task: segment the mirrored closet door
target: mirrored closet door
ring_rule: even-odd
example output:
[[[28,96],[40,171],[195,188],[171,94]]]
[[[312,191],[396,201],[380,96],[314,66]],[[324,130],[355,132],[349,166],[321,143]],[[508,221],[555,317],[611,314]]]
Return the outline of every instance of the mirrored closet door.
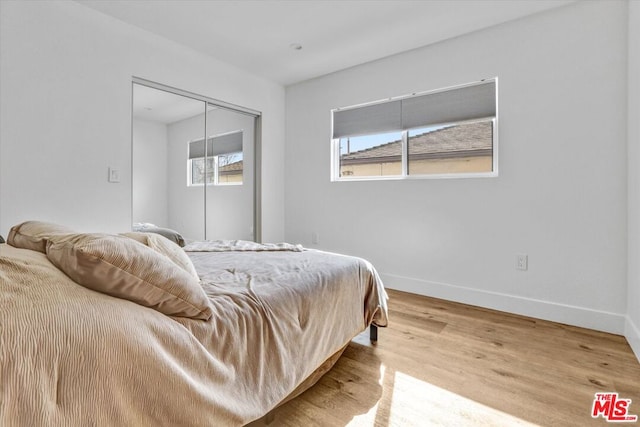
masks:
[[[133,84],[132,133],[132,201],[134,230],[154,226],[177,231],[186,241],[227,239],[260,240],[256,224],[256,129],[259,116],[257,112],[142,80],[137,78]]]

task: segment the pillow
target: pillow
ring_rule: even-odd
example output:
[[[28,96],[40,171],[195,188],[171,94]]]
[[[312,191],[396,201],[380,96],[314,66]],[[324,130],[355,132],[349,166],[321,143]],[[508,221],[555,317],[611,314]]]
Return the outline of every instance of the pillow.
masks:
[[[135,240],[168,257],[174,263],[199,280],[198,274],[191,260],[183,249],[168,239],[158,234],[138,232],[120,233],[122,235]]]
[[[176,244],[181,247],[185,247],[185,241],[182,235],[178,232],[172,229],[159,227],[153,224],[149,223],[135,223],[132,228],[134,232],[146,232],[155,233],[161,235],[165,237]]]
[[[212,314],[206,294],[197,280],[166,257],[132,239],[124,236],[101,234],[73,234],[62,236],[56,236],[49,241],[46,252],[48,259],[77,283],[90,289],[116,297],[126,299],[156,310],[166,315],[208,320]]]
[[[26,221],[11,228],[7,239],[7,243],[17,248],[28,249],[45,253],[48,240],[51,236],[59,235],[63,234],[76,233],[76,231],[64,226],[46,222],[38,221]]]

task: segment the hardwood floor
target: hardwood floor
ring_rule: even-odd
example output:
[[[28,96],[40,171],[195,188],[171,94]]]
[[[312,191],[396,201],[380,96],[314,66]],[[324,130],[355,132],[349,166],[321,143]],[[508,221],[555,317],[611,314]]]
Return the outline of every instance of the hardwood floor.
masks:
[[[620,398],[632,399],[628,414],[640,415],[640,365],[623,337],[595,331],[389,290],[390,326],[379,330],[379,342],[375,345],[370,344],[367,331],[357,337],[348,347],[339,361],[314,387],[276,410],[270,426],[475,426],[482,425],[501,426],[524,425],[563,426],[608,425],[604,419],[590,417],[595,392],[618,392]]]

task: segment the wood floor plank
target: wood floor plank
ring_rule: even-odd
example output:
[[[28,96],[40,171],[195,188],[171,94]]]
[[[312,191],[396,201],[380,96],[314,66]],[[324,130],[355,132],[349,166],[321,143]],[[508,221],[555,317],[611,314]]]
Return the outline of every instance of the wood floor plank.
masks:
[[[370,344],[367,331],[354,339],[335,366],[314,387],[276,410],[272,426],[422,426],[434,425],[457,426],[508,425],[575,426],[602,426],[607,424],[603,418],[593,419],[590,414],[595,392],[618,392],[621,398],[631,399],[630,414],[640,415],[640,365],[624,337],[482,308],[389,290],[390,326],[380,329],[378,344]]]

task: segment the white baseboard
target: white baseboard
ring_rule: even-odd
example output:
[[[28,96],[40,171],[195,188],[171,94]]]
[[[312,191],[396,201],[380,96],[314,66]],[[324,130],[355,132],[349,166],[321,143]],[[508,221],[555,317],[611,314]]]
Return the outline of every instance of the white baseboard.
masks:
[[[428,281],[388,274],[379,274],[387,288],[488,308],[545,320],[602,331],[620,335],[625,335],[625,323],[629,325],[626,330],[633,330],[635,334],[635,343],[632,347],[636,355],[640,355],[640,336],[637,329],[625,315],[586,308],[488,291],[448,284]],[[631,340],[627,335],[627,339],[631,344]]]
[[[626,316],[625,329],[624,333],[625,337],[636,356],[636,357],[640,363],[640,329],[637,324],[636,326],[633,322],[629,316]]]

